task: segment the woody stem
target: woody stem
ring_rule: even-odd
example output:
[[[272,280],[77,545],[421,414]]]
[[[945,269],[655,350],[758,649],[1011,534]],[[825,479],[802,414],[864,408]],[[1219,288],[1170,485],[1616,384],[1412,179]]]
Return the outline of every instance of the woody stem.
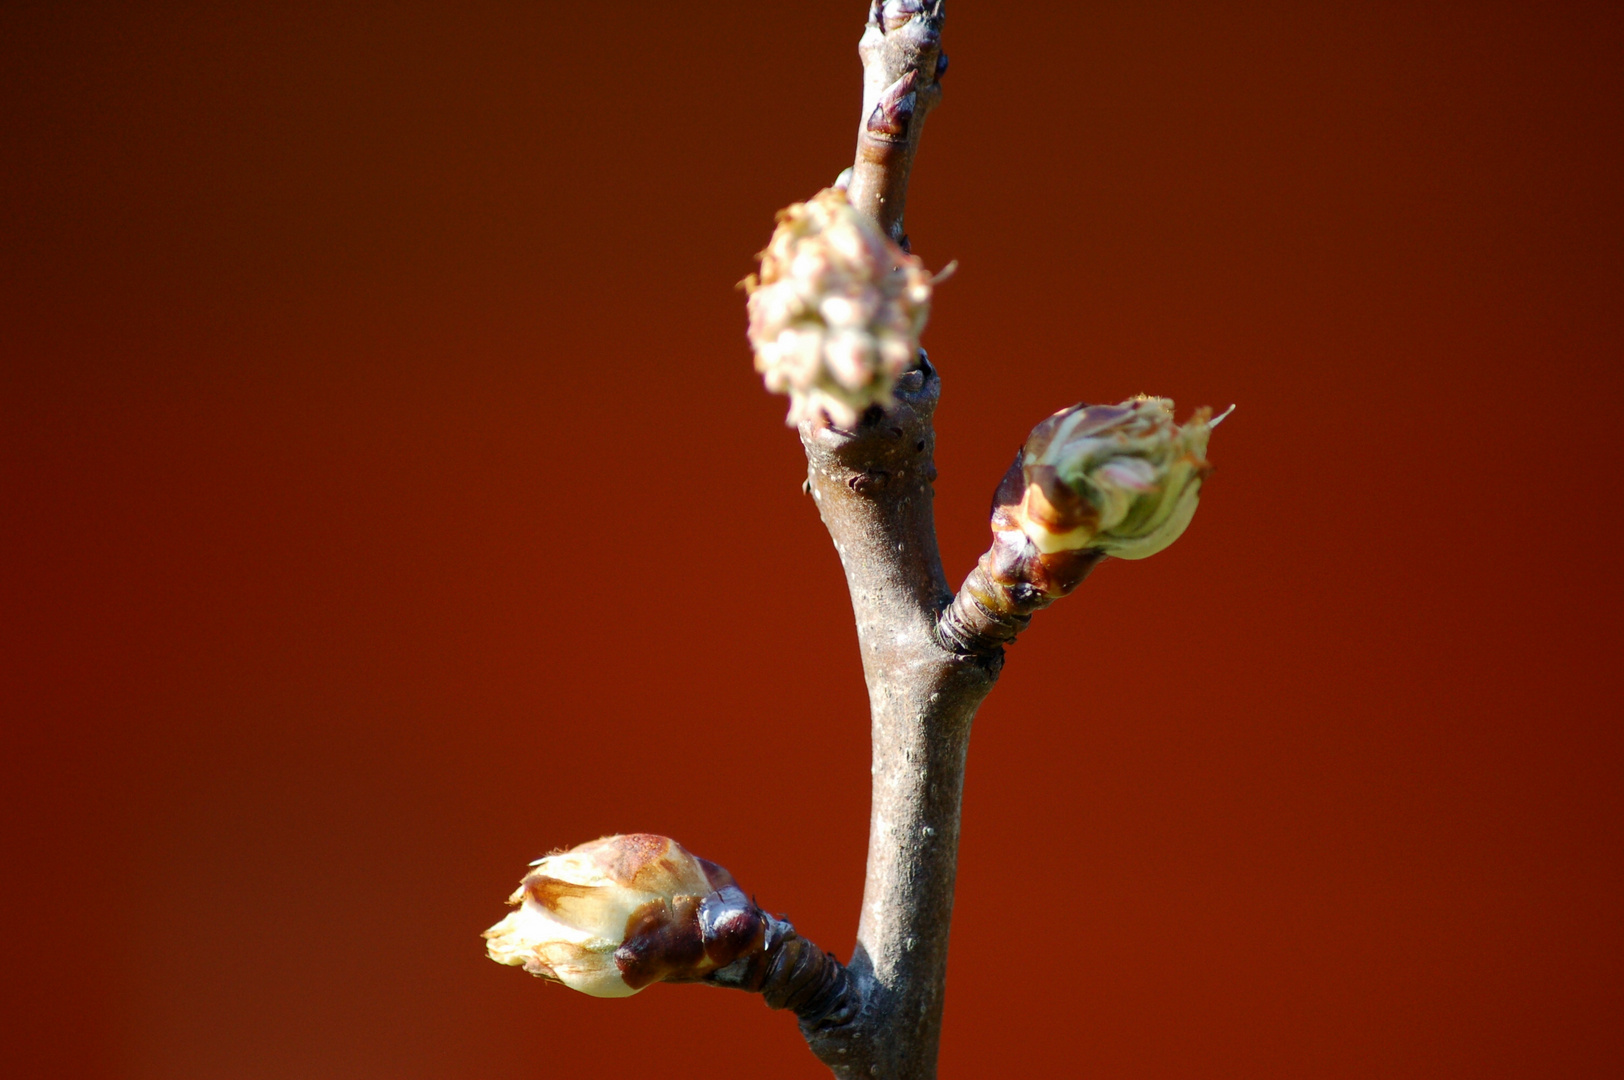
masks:
[[[910,172],[927,114],[941,99],[940,77],[946,71],[947,59],[939,47],[945,12],[945,0],[872,0],[869,21],[858,48],[864,67],[864,94],[855,161],[847,191],[852,204],[872,217],[892,239],[908,249],[903,217]]]
[[[809,487],[845,569],[871,703],[873,786],[867,875],[857,945],[849,966],[851,990],[863,1003],[850,1022],[807,1033],[810,1047],[838,1076],[926,1080],[934,1076],[945,984],[965,760],[973,714],[996,680],[1002,654],[971,657],[944,648],[936,634],[937,620],[951,597],[938,556],[932,513],[933,445],[932,417],[941,382],[928,362],[905,375],[897,388],[897,406],[884,413],[873,409],[852,432],[809,421],[800,428],[809,463]]]

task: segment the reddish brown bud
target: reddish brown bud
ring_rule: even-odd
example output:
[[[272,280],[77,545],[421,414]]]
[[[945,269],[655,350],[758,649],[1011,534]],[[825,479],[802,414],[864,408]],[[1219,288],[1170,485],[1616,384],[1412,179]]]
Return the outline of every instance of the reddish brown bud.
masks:
[[[900,140],[905,138],[917,104],[917,96],[913,89],[917,79],[917,71],[910,69],[882,93],[866,122],[866,129],[871,133],[887,139]]]

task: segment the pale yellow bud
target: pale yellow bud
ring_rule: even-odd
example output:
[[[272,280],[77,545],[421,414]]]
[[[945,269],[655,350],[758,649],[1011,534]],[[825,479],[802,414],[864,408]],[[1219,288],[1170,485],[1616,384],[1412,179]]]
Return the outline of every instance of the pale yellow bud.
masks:
[[[1213,422],[1209,408],[1199,408],[1183,426],[1174,423],[1172,400],[1143,396],[1112,406],[1076,406],[1060,411],[1033,429],[1020,460],[1024,488],[1019,504],[1003,509],[1004,518],[1023,532],[1044,555],[1087,548],[1123,559],[1143,558],[1165,549],[1181,535],[1194,515],[1203,479],[1211,468],[1204,455]]]
[[[870,405],[891,406],[896,381],[917,359],[921,335],[928,313],[933,280],[916,257],[907,254],[863,214],[851,207],[843,190],[830,188],[783,211],[767,249],[761,253],[761,274],[747,278],[749,330],[756,366],[770,391],[790,394],[789,424],[826,415],[832,423],[850,428]]]
[[[694,980],[730,963],[761,942],[767,922],[763,913],[743,894],[726,870],[692,855],[671,839],[645,833],[610,836],[537,861],[509,902],[519,907],[486,933],[488,957],[597,997],[626,997],[654,982]]]

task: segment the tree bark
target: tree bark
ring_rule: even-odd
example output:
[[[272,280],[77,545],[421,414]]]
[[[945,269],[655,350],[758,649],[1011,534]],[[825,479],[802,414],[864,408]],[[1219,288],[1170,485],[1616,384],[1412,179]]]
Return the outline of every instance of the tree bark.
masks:
[[[803,1026],[811,1050],[840,1077],[924,1080],[934,1077],[944,998],[965,762],[973,714],[996,680],[1002,653],[967,656],[943,648],[936,627],[951,598],[938,553],[933,514],[933,412],[940,393],[940,379],[921,352],[919,366],[902,377],[891,410],[870,409],[852,432],[815,420],[799,426],[809,465],[807,485],[840,556],[851,596],[872,712],[872,796],[867,871],[857,945],[847,972],[848,992],[858,1005],[842,1023]],[[864,66],[864,101],[848,198],[906,248],[902,221],[908,183],[926,115],[941,97],[938,79],[947,66],[939,44],[946,6],[939,0],[875,0],[859,49]]]
[[[922,357],[922,366],[903,377],[893,410],[871,410],[854,432],[810,422],[800,428],[809,463],[809,487],[841,558],[851,596],[871,705],[873,782],[867,875],[856,950],[849,965],[850,986],[861,1003],[850,1022],[807,1032],[811,1049],[840,1076],[924,1080],[934,1076],[943,1004],[966,752],[974,713],[993,685],[1002,662],[1001,652],[969,657],[944,648],[937,636],[937,621],[951,599],[938,555],[932,509],[934,470],[931,418],[941,387],[936,373]]]

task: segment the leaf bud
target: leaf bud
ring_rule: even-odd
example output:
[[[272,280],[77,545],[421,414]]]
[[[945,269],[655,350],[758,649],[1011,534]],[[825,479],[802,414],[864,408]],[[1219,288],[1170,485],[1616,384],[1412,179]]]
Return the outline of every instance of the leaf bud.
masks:
[[[537,860],[509,901],[518,908],[485,933],[489,958],[597,997],[626,997],[657,981],[694,981],[764,946],[768,917],[742,892],[726,869],[696,857],[669,838],[648,834],[626,834],[607,837]]]
[[[1204,455],[1213,422],[1209,408],[1199,408],[1183,426],[1174,422],[1172,400],[1141,395],[1117,405],[1078,405],[1059,411],[1033,429],[1016,464],[1020,475],[1015,485],[1015,468],[1000,490],[994,513],[994,530],[1020,530],[1043,556],[1086,549],[1123,559],[1145,558],[1171,545],[1185,530],[1194,514],[1203,478],[1212,470]]]

